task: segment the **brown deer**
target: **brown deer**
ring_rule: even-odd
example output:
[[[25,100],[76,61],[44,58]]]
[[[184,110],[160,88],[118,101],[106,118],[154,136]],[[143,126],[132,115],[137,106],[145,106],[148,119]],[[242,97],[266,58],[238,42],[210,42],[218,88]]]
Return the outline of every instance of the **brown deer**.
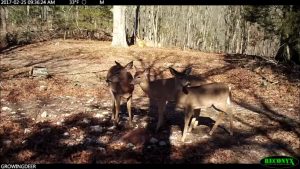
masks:
[[[206,84],[199,86],[187,87],[183,87],[181,92],[178,92],[176,99],[176,106],[184,108],[185,116],[184,124],[183,135],[181,140],[184,142],[188,129],[191,118],[194,114],[194,110],[197,109],[212,107],[219,111],[220,113],[214,125],[209,133],[211,136],[219,124],[224,118],[225,114],[229,115],[230,121],[230,135],[233,135],[232,124],[233,119],[231,109],[231,88],[227,85],[223,83],[209,83],[211,84]],[[173,76],[176,78],[180,75],[175,69],[170,69]],[[191,129],[193,128],[193,124],[190,125]]]
[[[151,82],[149,78],[150,74],[150,69],[148,68],[144,70],[139,70],[135,67],[136,71],[132,84],[139,84],[143,91],[147,94],[151,101],[154,101],[158,107],[158,122],[156,128],[156,133],[162,125],[164,121],[164,113],[167,101],[174,101],[176,96],[178,92],[182,90],[182,88],[189,85],[189,80],[188,82],[187,78],[191,71],[191,68],[188,68],[181,72],[177,72],[176,77],[174,78],[164,79],[160,79],[152,81]],[[172,68],[169,69],[172,70]]]
[[[121,97],[126,98],[127,100],[127,109],[129,116],[129,124],[132,125],[131,102],[132,104],[132,94],[134,89],[134,85],[131,84],[133,77],[130,72],[127,71],[132,68],[133,64],[133,61],[129,62],[127,65],[123,66],[119,63],[115,61],[116,65],[112,66],[108,71],[106,79],[106,81],[108,84],[109,90],[111,94],[112,98],[112,121],[113,119],[115,125],[118,124],[119,120],[119,116],[120,108]]]
[[[146,47],[146,42],[145,41],[141,39],[137,36],[136,38],[136,42],[139,47]]]

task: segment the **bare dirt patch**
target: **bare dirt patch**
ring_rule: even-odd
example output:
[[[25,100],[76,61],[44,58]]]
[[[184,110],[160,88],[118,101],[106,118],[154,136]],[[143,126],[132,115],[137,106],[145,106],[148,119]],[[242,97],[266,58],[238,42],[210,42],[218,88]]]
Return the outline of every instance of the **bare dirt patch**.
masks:
[[[259,61],[247,56],[240,58],[234,55],[212,54],[194,51],[182,51],[178,49],[164,48],[140,48],[133,46],[126,48],[111,48],[109,42],[70,40],[55,40],[46,42],[29,45],[0,53],[0,74],[1,104],[0,117],[0,162],[40,163],[182,163],[186,162],[195,163],[258,163],[261,158],[272,155],[281,155],[300,156],[300,127],[300,91],[299,74],[271,64],[259,65]],[[178,109],[174,112],[168,112],[166,126],[158,133],[153,133],[157,120],[155,107],[149,108],[147,98],[138,86],[135,87],[133,99],[134,127],[128,126],[126,108],[122,106],[121,125],[115,128],[110,121],[111,111],[111,100],[104,80],[108,69],[113,65],[115,60],[123,64],[127,63],[132,60],[137,67],[151,67],[152,79],[171,77],[167,67],[172,66],[180,71],[188,66],[193,66],[192,78],[201,83],[212,82],[226,82],[232,87],[234,102],[234,136],[230,137],[227,131],[229,125],[225,122],[216,131],[212,137],[207,134],[218,113],[212,109],[203,110],[199,119],[199,126],[188,135],[185,143],[180,142],[183,120],[182,110]],[[44,66],[48,68],[51,77],[47,79],[29,78],[28,73],[32,66]]]

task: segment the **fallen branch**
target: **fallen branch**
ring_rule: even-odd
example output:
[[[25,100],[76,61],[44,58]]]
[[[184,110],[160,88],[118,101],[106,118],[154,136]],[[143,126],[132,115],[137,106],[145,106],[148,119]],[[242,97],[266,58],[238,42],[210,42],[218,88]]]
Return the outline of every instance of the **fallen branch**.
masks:
[[[53,74],[56,76],[71,75],[86,74],[96,73],[105,72],[109,70],[102,70],[100,71],[94,71],[90,72],[78,73],[68,73],[62,72]]]

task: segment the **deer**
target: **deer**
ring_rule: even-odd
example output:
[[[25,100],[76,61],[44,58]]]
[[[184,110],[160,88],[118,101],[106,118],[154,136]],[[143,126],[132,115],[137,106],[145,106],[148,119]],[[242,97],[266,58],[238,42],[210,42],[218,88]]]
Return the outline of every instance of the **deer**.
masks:
[[[150,68],[147,68],[143,70],[141,70],[134,66],[136,71],[134,78],[132,82],[133,85],[139,85],[143,91],[143,92],[147,94],[150,99],[150,100],[155,101],[154,102],[158,108],[158,120],[155,131],[157,133],[163,124],[164,120],[164,112],[168,101],[174,101],[177,94],[183,87],[191,85],[187,79],[191,71],[191,67],[187,68],[181,72],[177,72],[175,79],[174,77],[166,79],[159,79],[151,81],[150,80]],[[174,68],[169,68],[170,70]]]
[[[145,41],[141,39],[137,36],[136,38],[136,42],[139,47],[146,47],[146,42]]]
[[[192,121],[190,127],[189,125],[192,116],[195,115],[194,112],[196,109],[200,109],[212,107],[220,112],[212,128],[209,133],[211,136],[222,120],[224,120],[225,114],[229,116],[230,120],[230,132],[231,137],[233,134],[233,128],[232,124],[233,118],[231,110],[231,87],[224,83],[208,83],[210,84],[205,84],[198,86],[183,86],[181,91],[177,93],[176,100],[176,107],[180,107],[184,109],[185,118],[184,119],[184,127],[182,136],[181,141],[184,142],[186,137],[187,131],[191,131],[195,126],[193,123],[196,121]],[[181,75],[175,69],[170,69],[172,74],[176,79]]]
[[[131,109],[132,99],[132,94],[134,90],[134,85],[131,84],[133,77],[129,71],[133,66],[133,61],[130,62],[124,66],[123,66],[115,60],[115,65],[110,68],[107,73],[106,80],[112,99],[112,119],[114,123],[116,126],[119,122],[119,116],[120,108],[121,98],[126,98],[127,104],[127,109],[129,116],[129,123],[131,127],[132,125],[132,113]]]

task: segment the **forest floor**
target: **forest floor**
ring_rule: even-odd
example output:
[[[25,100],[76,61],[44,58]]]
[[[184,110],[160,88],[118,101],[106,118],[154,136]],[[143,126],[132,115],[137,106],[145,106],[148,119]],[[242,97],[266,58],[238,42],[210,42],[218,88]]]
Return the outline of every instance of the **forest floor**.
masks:
[[[28,45],[12,49],[8,49],[0,54],[1,101],[0,120],[0,163],[7,163],[180,163],[257,163],[266,156],[277,155],[300,156],[300,76],[299,72],[254,56],[247,56],[206,53],[192,50],[184,51],[173,48],[156,48],[131,46],[127,48],[112,48],[109,42],[105,42],[81,40],[56,40]],[[192,77],[202,83],[213,82],[227,82],[232,88],[233,96],[234,135],[230,136],[228,132],[229,127],[228,120],[221,124],[212,136],[207,135],[217,116],[217,111],[209,108],[202,111],[198,118],[199,124],[187,137],[184,143],[180,141],[183,127],[183,112],[179,108],[174,112],[167,111],[166,123],[159,133],[153,133],[157,120],[155,107],[149,109],[148,99],[139,86],[135,87],[133,101],[134,127],[127,125],[128,116],[125,105],[122,106],[121,121],[119,127],[114,127],[110,120],[111,112],[111,102],[105,78],[108,69],[115,64],[115,60],[124,65],[133,60],[137,67],[151,67],[153,78],[165,78],[171,76],[167,68],[172,65],[176,70],[181,70],[188,66],[192,66]],[[29,72],[32,66],[46,66],[52,76],[46,79],[36,78],[29,78]],[[130,72],[134,75],[134,69]]]

